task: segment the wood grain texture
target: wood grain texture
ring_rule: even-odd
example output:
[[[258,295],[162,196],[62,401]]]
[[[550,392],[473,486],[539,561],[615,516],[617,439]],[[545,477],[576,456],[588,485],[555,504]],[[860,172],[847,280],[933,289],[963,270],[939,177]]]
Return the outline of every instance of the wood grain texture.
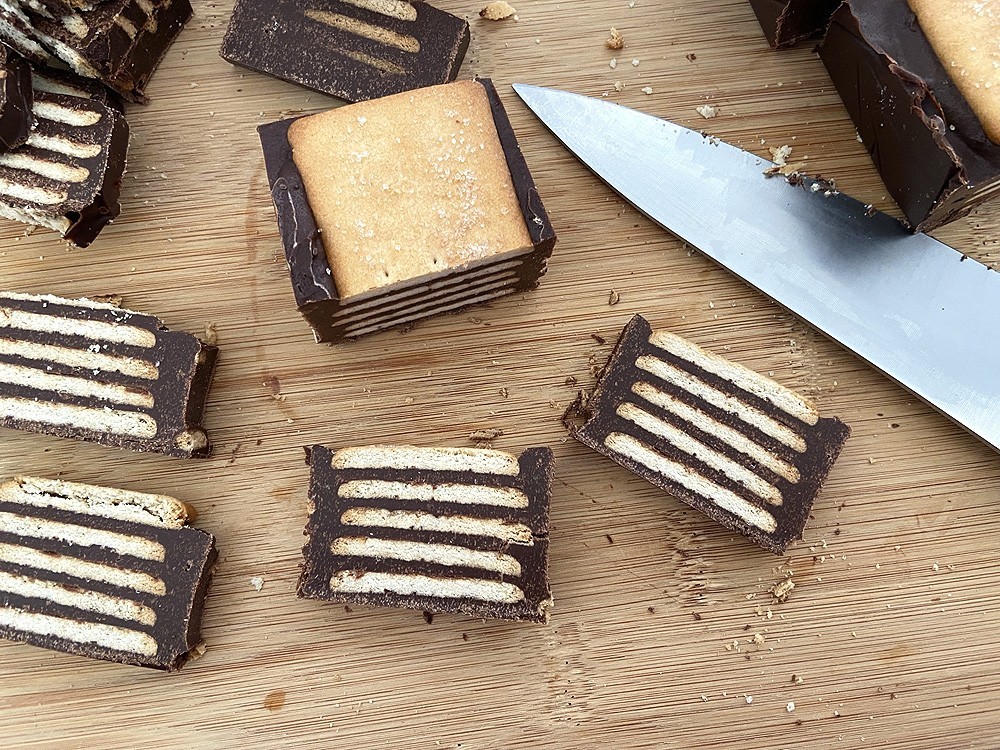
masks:
[[[1000,457],[869,368],[638,215],[556,144],[507,87],[516,80],[600,95],[699,128],[761,154],[783,143],[848,192],[887,209],[888,200],[820,63],[807,47],[770,53],[745,0],[521,0],[518,21],[485,22],[470,0],[437,0],[440,7],[470,17],[474,40],[461,76],[491,75],[499,87],[561,241],[538,291],[336,347],[317,346],[293,307],[254,127],[291,113],[319,111],[335,103],[321,95],[233,68],[216,56],[232,2],[203,2],[149,87],[151,105],[129,109],[133,138],[122,216],[88,251],[66,249],[52,234],[0,223],[0,287],[73,296],[121,292],[127,305],[195,333],[215,323],[223,355],[205,421],[216,446],[215,458],[199,462],[113,452],[99,446],[6,431],[0,437],[0,474],[29,473],[174,495],[199,508],[199,526],[218,535],[222,558],[205,617],[208,654],[171,677],[0,642],[0,747],[36,750],[72,748],[588,748],[995,748],[1000,746],[1000,659],[996,651]],[[549,626],[488,623],[441,615],[426,623],[420,613],[324,605],[295,598],[308,477],[301,446],[316,442],[339,446],[375,441],[462,446],[480,428],[501,428],[503,450],[550,444],[556,454],[550,570],[556,604]],[[563,435],[557,416],[574,394],[568,375],[590,386],[589,359],[606,357],[619,329],[635,312],[808,394],[855,429],[800,542],[782,559],[766,554]],[[1000,259],[1000,206],[995,202],[937,235],[992,266]],[[796,589],[781,605],[766,592],[792,570]],[[616,54],[603,47],[611,25],[623,31],[627,47]],[[719,107],[719,117],[704,121],[694,109],[705,101]]]

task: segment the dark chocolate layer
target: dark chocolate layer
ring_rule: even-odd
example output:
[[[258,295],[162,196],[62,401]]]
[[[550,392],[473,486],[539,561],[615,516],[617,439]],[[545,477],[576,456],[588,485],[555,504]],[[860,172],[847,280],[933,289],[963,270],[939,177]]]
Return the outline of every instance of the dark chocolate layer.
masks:
[[[214,536],[188,526],[166,528],[7,500],[0,502],[0,634],[2,638],[92,658],[171,671],[181,667],[201,643],[201,613],[217,555]],[[121,535],[133,544],[149,543],[162,551],[162,556],[119,553],[99,541],[101,534]],[[71,529],[81,537],[81,544],[64,541],[46,530],[53,527]],[[154,615],[146,620],[129,616],[137,608]],[[26,534],[24,524],[41,530]]]
[[[34,119],[32,110],[33,98],[30,67],[26,61],[4,45],[0,45],[0,70],[4,74],[0,84],[0,151],[7,150],[23,145],[28,138]]]
[[[750,0],[752,7],[771,46],[778,48],[787,47],[805,39],[819,36],[825,28],[832,14],[842,0]]]
[[[417,88],[449,82],[455,79],[471,38],[467,21],[423,3],[322,0],[305,5],[295,0],[237,0],[220,53],[223,58],[232,63],[353,102],[376,98]]]
[[[335,457],[342,455],[322,446],[313,446],[308,455],[312,467],[310,493],[312,512],[305,532],[308,536],[298,594],[303,597],[362,604],[468,614],[475,617],[545,622],[551,599],[547,577],[548,522],[552,459],[549,449],[537,448],[524,451],[510,474],[437,467],[433,470],[395,465],[391,461],[367,468],[347,468],[335,466]],[[475,490],[510,492],[519,496],[520,504],[496,504],[467,496]],[[423,492],[424,498],[403,499],[384,489],[386,483]],[[371,591],[352,591],[349,583],[374,577],[381,579]],[[505,602],[475,595],[480,585],[509,597]],[[349,492],[345,485],[376,483],[374,492]],[[368,522],[350,521],[352,513],[374,513]],[[443,500],[441,493],[449,487],[458,500]],[[392,519],[410,513],[432,520]],[[396,450],[383,445],[364,450]]]
[[[848,0],[836,12],[819,52],[886,186],[914,231],[927,231],[962,216],[1000,190],[1000,146],[988,140],[977,117],[949,77],[905,0]]]
[[[753,376],[761,385],[757,393],[685,357],[654,345],[648,321],[636,315],[623,331],[594,392],[584,406],[580,398],[566,413],[565,422],[576,439],[672,494],[722,524],[741,533],[768,550],[780,555],[791,541],[800,538],[814,500],[851,430],[837,419],[806,420],[761,395],[777,385],[760,376]]]
[[[312,328],[318,342],[335,342],[356,336],[344,316],[352,305],[369,305],[371,300],[349,301],[341,303],[316,221],[308,202],[300,174],[293,160],[286,134],[295,118],[259,126],[258,130],[264,155],[266,170],[297,306]],[[525,223],[535,249],[519,259],[523,262],[515,269],[516,277],[509,286],[509,293],[529,291],[537,286],[556,242],[556,236],[519,147],[507,114],[490,79],[478,79],[487,92],[497,131]],[[440,284],[459,277],[466,270],[456,269],[427,279],[427,284]],[[412,312],[404,322],[430,316],[438,312],[438,307]],[[397,318],[389,318],[381,328],[395,326]],[[419,296],[413,296],[414,303],[421,301]],[[475,268],[489,268],[488,263]]]
[[[10,320],[0,331],[0,426],[75,438],[138,451],[152,451],[180,457],[207,457],[212,450],[200,423],[219,350],[186,333],[167,330],[157,318],[110,306],[91,307],[54,297],[30,297],[0,293],[0,317]]]

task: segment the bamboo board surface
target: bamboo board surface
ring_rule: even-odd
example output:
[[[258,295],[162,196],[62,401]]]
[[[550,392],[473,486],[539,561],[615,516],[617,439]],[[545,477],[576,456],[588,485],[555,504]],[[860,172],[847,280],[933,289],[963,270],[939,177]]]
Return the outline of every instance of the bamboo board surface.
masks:
[[[222,556],[204,618],[208,653],[173,676],[0,642],[0,748],[586,748],[995,748],[1000,746],[1000,657],[996,653],[1000,457],[739,281],[644,220],[566,153],[518,101],[507,85],[516,80],[600,95],[706,131],[766,156],[768,146],[783,145],[861,200],[889,208],[882,188],[821,65],[807,48],[770,53],[745,0],[519,0],[519,22],[485,23],[471,0],[437,0],[440,7],[471,18],[473,41],[461,76],[487,75],[497,83],[560,239],[539,290],[337,347],[317,346],[293,305],[255,133],[257,124],[334,105],[327,97],[233,68],[216,56],[232,2],[195,2],[196,15],[151,82],[151,105],[129,110],[133,136],[122,216],[88,251],[66,249],[51,233],[0,223],[0,287],[69,296],[121,293],[127,307],[158,315],[172,328],[200,333],[214,323],[222,354],[205,421],[217,450],[206,462],[120,453],[99,446],[9,431],[0,435],[0,475],[27,473],[175,495],[200,509],[198,526],[217,535]],[[505,624],[438,615],[428,624],[419,612],[342,607],[295,598],[308,476],[302,445],[389,442],[463,446],[482,427],[504,430],[494,446],[508,451],[549,444],[558,461],[552,502],[551,575],[556,604],[549,626]],[[818,502],[804,539],[781,558],[765,553],[564,436],[557,417],[576,393],[567,376],[590,386],[589,359],[604,360],[621,326],[635,312],[812,396],[825,414],[841,416],[855,431]],[[936,234],[991,266],[1000,260],[1000,202]],[[797,585],[787,602],[774,603],[767,591],[790,570]],[[603,47],[611,25],[623,31],[627,48],[615,54]],[[719,107],[719,117],[704,121],[694,109],[705,101]]]

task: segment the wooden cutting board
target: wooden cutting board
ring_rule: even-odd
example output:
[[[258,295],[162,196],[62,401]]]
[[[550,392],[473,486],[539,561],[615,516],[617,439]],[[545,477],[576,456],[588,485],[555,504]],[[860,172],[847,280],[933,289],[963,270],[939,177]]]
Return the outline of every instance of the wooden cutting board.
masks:
[[[121,292],[128,307],[159,315],[170,327],[197,332],[214,323],[223,355],[206,415],[215,457],[199,462],[117,452],[89,444],[5,431],[0,436],[0,474],[29,473],[175,495],[200,509],[199,526],[217,535],[222,557],[205,616],[208,653],[176,676],[101,663],[0,642],[0,748],[589,748],[995,748],[1000,746],[1000,660],[995,645],[1000,568],[1000,457],[724,271],[642,219],[556,144],[507,87],[517,80],[607,97],[706,131],[761,154],[781,144],[857,198],[888,208],[884,192],[820,63],[808,48],[770,53],[745,0],[519,0],[519,21],[485,22],[471,0],[438,0],[442,8],[470,17],[474,40],[461,75],[490,75],[498,84],[560,239],[538,291],[336,347],[316,345],[293,305],[255,133],[257,124],[335,105],[329,98],[231,67],[216,55],[233,3],[205,1],[153,79],[150,106],[129,108],[132,144],[122,217],[88,250],[68,249],[50,233],[0,224],[0,287],[70,296]],[[306,510],[305,444],[349,445],[377,441],[462,446],[482,427],[504,430],[495,447],[515,451],[542,444],[555,450],[551,569],[556,606],[548,626],[495,623],[301,601],[294,596]],[[818,503],[804,539],[781,558],[767,554],[565,437],[557,416],[576,392],[568,377],[590,386],[589,362],[605,359],[621,325],[637,313],[814,397],[824,413],[843,417],[855,430]],[[991,266],[1000,260],[1000,202],[939,232],[941,238]],[[797,587],[785,603],[775,603],[767,591],[790,572]],[[603,46],[612,25],[623,31],[627,47],[615,54]],[[719,107],[718,117],[704,121],[695,110],[703,102]]]

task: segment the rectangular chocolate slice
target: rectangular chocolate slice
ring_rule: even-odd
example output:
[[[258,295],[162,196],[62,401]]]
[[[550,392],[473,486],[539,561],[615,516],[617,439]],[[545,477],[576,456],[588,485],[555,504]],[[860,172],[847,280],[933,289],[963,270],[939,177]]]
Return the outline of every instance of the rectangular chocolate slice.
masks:
[[[803,40],[819,36],[823,31],[841,0],[750,0],[753,9],[768,40],[772,47],[781,48],[791,46]]]
[[[652,331],[648,322],[637,314],[625,328],[587,404],[578,399],[566,413],[564,420],[574,438],[777,555],[802,535],[812,504],[851,430],[837,418],[820,418],[813,405],[791,390],[740,365],[727,361],[667,331]]]
[[[82,76],[98,79],[131,101],[144,101],[144,88],[151,74],[192,13],[189,0],[106,0],[87,10],[67,9],[62,14],[40,12],[40,4],[17,0],[5,0],[0,11],[0,36],[18,49],[37,53],[35,47],[41,48],[41,53],[54,56]]]
[[[34,119],[32,108],[33,102],[33,93],[30,67],[26,61],[4,45],[0,44],[0,111],[0,151],[8,150],[24,144],[28,138]]]
[[[39,91],[34,95],[33,112],[36,123],[25,145],[0,155],[0,217],[53,229],[78,247],[87,247],[105,226],[120,213],[119,195],[125,166],[129,134],[128,124],[120,113],[97,101]]]
[[[218,353],[217,348],[203,343],[191,334],[167,330],[157,318],[92,300],[0,292],[0,426],[86,440],[120,448],[156,452],[179,457],[206,457],[211,451],[201,420]]]
[[[189,509],[174,498],[33,477],[20,477],[0,483],[0,638],[108,661],[173,671],[180,668],[200,647],[203,606],[217,554],[213,535],[188,526]]]
[[[455,80],[471,38],[467,21],[419,1],[395,0],[319,0],[307,4],[294,0],[237,0],[219,55],[232,63],[353,102],[375,98]]]
[[[309,539],[303,550],[305,560],[299,584],[299,596],[341,602],[466,614],[474,617],[544,622],[552,602],[547,577],[548,522],[552,459],[549,448],[530,448],[518,457],[497,450],[432,448],[378,445],[334,450],[315,445],[308,453],[311,466],[310,502],[312,509],[306,532]]]
[[[819,53],[887,189],[915,231],[927,231],[962,216],[1000,191],[1000,144],[990,141],[977,115],[950,78],[948,67],[941,63],[906,0],[848,0],[835,13]]]
[[[92,100],[96,101],[124,115],[124,101],[120,96],[106,87],[95,79],[82,77],[68,70],[58,70],[50,68],[34,68],[31,72],[31,85],[34,91],[38,91]]]
[[[490,80],[451,83],[352,105],[316,115],[259,127],[268,177],[298,307],[314,331],[317,341],[340,341],[536,287],[556,239],[499,97]]]

